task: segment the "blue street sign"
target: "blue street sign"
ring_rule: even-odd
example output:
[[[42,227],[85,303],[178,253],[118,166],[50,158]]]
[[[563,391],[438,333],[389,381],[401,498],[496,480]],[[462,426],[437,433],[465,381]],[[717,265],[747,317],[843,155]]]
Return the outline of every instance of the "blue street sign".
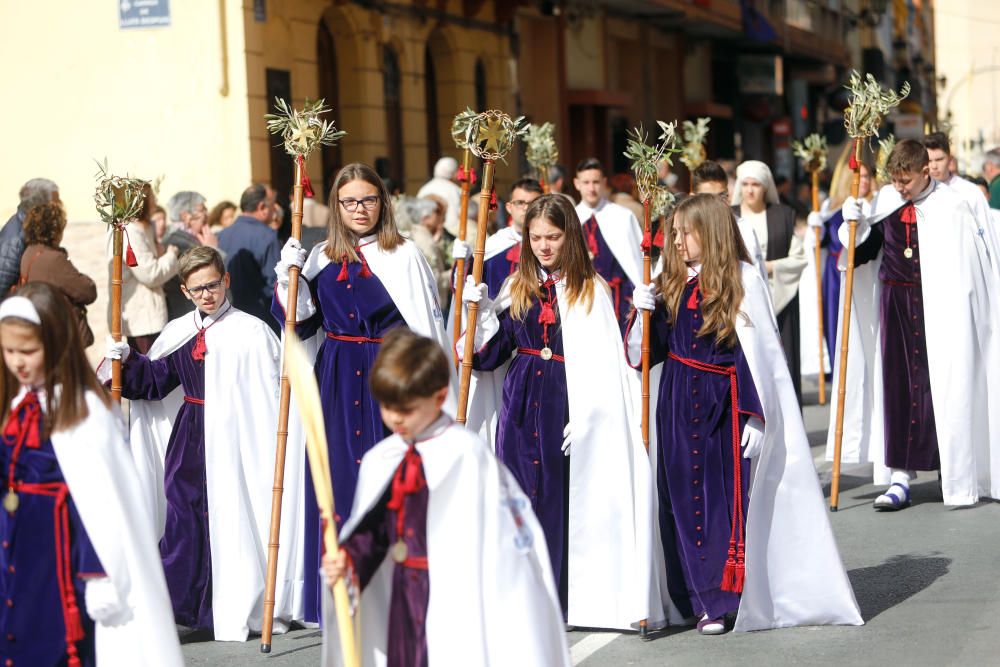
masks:
[[[165,27],[170,25],[170,15],[169,0],[119,0],[118,4],[119,12],[119,29],[133,29],[157,27]]]

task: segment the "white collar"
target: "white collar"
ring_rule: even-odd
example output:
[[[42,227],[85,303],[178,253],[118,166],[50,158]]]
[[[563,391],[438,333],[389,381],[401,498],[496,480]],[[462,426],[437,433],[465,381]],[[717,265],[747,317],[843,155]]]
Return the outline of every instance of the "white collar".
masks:
[[[688,276],[688,280],[695,278],[699,275],[702,265],[700,262],[693,265],[688,265],[687,270]]]
[[[43,413],[45,412],[46,404],[46,392],[44,388],[45,387],[35,388],[21,384],[19,391],[12,400],[10,407],[11,410],[15,409],[30,391],[34,391],[36,394]]]
[[[515,227],[511,223],[506,229],[509,236],[518,242],[522,241],[523,237],[522,233],[518,232]]]
[[[580,204],[578,205],[588,216],[601,211],[609,202],[606,198],[602,197],[599,201],[596,206],[592,208],[581,200]],[[581,220],[581,222],[586,222],[586,220]],[[585,216],[579,216],[582,218]]]
[[[930,178],[928,186],[911,201],[914,205],[922,203],[936,188],[938,181],[932,178]]]
[[[232,307],[227,298],[214,314],[202,317],[201,311],[197,309],[194,312],[195,324],[200,329],[207,328],[222,318],[230,311]]]

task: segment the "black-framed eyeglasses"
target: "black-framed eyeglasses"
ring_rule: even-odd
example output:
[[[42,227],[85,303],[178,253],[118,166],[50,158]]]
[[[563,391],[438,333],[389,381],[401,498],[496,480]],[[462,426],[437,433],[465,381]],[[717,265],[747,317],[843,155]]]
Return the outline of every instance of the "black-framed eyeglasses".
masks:
[[[350,198],[340,199],[339,202],[348,212],[355,212],[357,209],[359,204],[363,205],[364,209],[368,211],[374,210],[380,201],[379,196],[367,196],[360,199]]]
[[[215,293],[223,286],[223,280],[221,279],[200,286],[192,287],[185,286],[185,290],[191,295],[199,298],[207,292]]]

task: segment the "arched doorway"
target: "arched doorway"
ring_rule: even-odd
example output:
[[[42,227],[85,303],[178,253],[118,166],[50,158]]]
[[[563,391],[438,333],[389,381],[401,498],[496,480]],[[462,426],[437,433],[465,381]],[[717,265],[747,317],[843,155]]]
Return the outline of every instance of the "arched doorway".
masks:
[[[317,52],[318,86],[319,97],[325,100],[327,106],[333,109],[332,116],[339,126],[342,117],[339,102],[339,87],[336,51],[333,37],[325,20],[320,20],[317,36]],[[322,174],[321,183],[314,183],[317,198],[325,201],[334,176],[343,164],[342,151],[339,142],[333,146],[321,146],[321,162]]]
[[[401,189],[405,189],[403,162],[404,158],[402,122],[401,75],[398,55],[391,45],[385,44],[383,50],[384,106],[386,117],[387,158],[376,160],[376,168],[382,177],[392,179],[394,186]]]
[[[426,131],[427,141],[428,175],[432,175],[435,162],[441,157],[441,147],[438,116],[439,112],[437,85],[437,74],[433,55],[429,43],[425,50],[425,62],[424,66],[425,78]]]

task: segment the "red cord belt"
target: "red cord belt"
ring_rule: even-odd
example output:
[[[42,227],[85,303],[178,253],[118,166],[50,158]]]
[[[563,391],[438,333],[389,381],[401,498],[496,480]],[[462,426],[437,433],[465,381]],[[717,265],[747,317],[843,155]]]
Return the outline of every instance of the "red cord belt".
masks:
[[[185,402],[197,405],[205,405],[205,400],[185,395],[183,398],[184,402]]]
[[[904,281],[890,280],[887,279],[882,281],[885,285],[900,287],[913,288],[919,287],[917,283]]]
[[[72,578],[69,512],[67,500],[69,496],[68,487],[64,482],[52,482],[40,484],[17,482],[14,487],[17,493],[46,496],[54,498],[54,521],[57,579],[59,589],[66,632],[65,638],[67,647],[68,665],[72,667],[79,667],[80,663],[76,643],[84,638],[84,634]]]
[[[736,367],[715,365],[692,359],[680,357],[673,353],[669,353],[669,358],[687,366],[701,371],[729,377],[730,385],[734,490],[733,492],[734,504],[731,534],[727,560],[723,572],[721,590],[742,593],[745,574],[745,551],[742,492],[742,465],[738,401],[738,392]]]
[[[346,342],[369,343],[383,343],[383,338],[372,338],[361,336],[355,336],[339,334],[336,334],[332,332],[326,332],[326,337],[330,339]]]
[[[519,348],[516,349],[518,353],[537,357],[545,359],[542,355],[542,350],[526,348]],[[565,363],[565,356],[552,353],[550,359],[556,361]]]

